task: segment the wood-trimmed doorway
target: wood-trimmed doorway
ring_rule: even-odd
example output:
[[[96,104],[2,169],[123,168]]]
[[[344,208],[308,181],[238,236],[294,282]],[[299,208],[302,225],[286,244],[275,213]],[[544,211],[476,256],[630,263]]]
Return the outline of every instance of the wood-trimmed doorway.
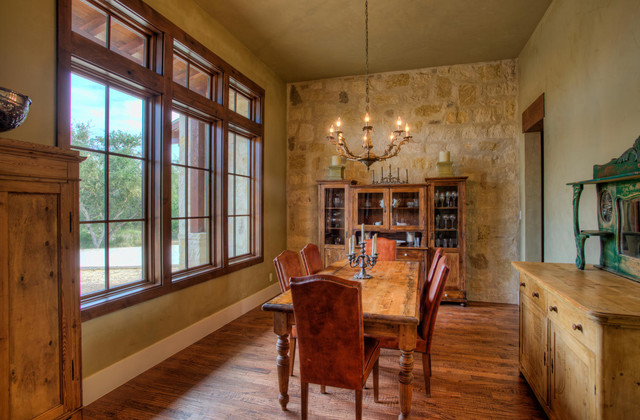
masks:
[[[522,227],[524,231],[523,239],[524,257],[525,261],[544,261],[544,132],[543,128],[544,110],[544,92],[522,113],[522,131],[524,135],[524,159],[523,163],[524,169],[524,198]]]

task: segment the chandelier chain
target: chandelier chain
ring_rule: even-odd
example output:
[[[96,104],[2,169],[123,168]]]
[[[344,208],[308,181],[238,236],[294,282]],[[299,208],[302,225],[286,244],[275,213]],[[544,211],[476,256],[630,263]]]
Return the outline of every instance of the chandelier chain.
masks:
[[[366,82],[366,113],[369,114],[369,51],[368,22],[368,0],[365,0],[365,60]]]

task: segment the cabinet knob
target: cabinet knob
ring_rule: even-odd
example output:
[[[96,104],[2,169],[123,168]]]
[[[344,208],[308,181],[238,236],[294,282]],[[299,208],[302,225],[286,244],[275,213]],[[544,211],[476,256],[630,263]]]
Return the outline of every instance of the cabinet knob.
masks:
[[[532,297],[539,298],[539,293],[537,292],[532,292]]]
[[[582,325],[580,324],[572,324],[572,328],[573,330],[577,330],[582,332],[583,330]]]
[[[557,306],[552,306],[554,305],[550,306],[549,307],[549,311],[553,311],[558,312]]]
[[[526,283],[524,282],[520,282],[520,286],[522,287],[526,287]]]

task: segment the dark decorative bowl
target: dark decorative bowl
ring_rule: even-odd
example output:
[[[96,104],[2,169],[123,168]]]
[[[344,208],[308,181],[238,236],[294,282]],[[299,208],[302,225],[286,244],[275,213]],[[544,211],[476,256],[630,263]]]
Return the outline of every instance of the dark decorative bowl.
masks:
[[[26,96],[10,90],[0,87],[0,132],[7,131],[18,127],[23,123],[27,116],[31,100]]]

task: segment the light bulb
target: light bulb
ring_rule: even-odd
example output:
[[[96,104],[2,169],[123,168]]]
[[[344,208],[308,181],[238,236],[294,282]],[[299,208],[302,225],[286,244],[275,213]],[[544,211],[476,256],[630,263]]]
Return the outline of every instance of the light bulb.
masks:
[[[330,130],[330,134],[333,134],[334,132],[334,127],[333,125],[331,126],[329,132]]]
[[[392,133],[389,138],[389,141],[392,142],[393,142],[394,138],[394,136]]]
[[[368,124],[370,120],[370,118],[368,112],[365,116],[365,122]]]
[[[409,127],[407,123],[405,126],[405,131],[408,135],[409,131]]]
[[[400,116],[399,118],[398,116],[397,123],[398,128],[400,128],[400,127],[402,123]]]
[[[340,118],[339,118],[336,123],[337,128],[339,129],[341,125],[341,121]]]

